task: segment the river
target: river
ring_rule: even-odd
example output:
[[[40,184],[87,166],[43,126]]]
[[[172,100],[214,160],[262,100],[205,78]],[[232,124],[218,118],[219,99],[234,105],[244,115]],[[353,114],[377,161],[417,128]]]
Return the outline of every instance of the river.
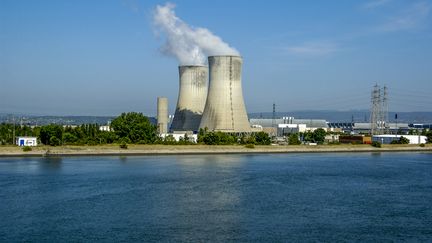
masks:
[[[298,154],[141,156],[114,157],[0,158],[0,242],[33,241],[61,242],[66,241],[80,241],[213,242],[344,241],[432,241],[432,153],[304,153]]]

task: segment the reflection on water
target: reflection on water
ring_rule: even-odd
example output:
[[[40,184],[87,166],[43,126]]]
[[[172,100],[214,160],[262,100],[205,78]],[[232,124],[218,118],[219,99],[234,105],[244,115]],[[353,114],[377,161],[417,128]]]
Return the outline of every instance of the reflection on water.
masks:
[[[186,241],[190,242],[227,241],[256,241],[263,242],[300,241],[401,241],[409,239],[419,241],[429,241],[432,233],[432,211],[429,204],[432,199],[432,154],[428,153],[360,153],[356,154],[286,154],[264,155],[217,155],[89,157],[0,158],[0,196],[1,202],[0,239],[5,242],[24,241],[48,241],[52,242],[71,241]]]
[[[38,158],[37,160],[39,163],[39,168],[42,170],[57,170],[61,169],[62,165],[62,157],[52,156],[47,156],[49,157]]]

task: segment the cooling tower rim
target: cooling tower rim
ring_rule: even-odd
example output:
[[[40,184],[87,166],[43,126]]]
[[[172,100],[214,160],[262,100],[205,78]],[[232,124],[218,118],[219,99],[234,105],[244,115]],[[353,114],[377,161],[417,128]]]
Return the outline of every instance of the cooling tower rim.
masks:
[[[237,57],[242,58],[242,56],[240,55],[210,55],[212,56],[208,56],[208,58],[217,57]]]
[[[184,67],[207,67],[207,65],[204,65],[199,64],[195,65],[180,65],[178,66],[179,68]]]

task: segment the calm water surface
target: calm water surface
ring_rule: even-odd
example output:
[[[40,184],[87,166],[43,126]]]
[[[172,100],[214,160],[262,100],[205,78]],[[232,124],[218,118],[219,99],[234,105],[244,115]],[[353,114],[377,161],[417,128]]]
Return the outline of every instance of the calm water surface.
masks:
[[[432,241],[432,153],[352,153],[346,154],[203,155],[120,157],[9,158],[0,158],[0,242],[29,241],[61,242],[66,241],[185,241],[194,242],[217,241],[257,241],[261,242],[288,241]]]

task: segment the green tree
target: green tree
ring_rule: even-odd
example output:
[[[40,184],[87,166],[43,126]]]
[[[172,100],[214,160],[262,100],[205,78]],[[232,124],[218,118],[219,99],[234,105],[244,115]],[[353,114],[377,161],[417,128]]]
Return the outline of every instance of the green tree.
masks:
[[[156,126],[152,125],[147,118],[142,113],[131,112],[127,113],[123,113],[112,121],[111,127],[120,140],[124,139],[128,139],[132,143],[144,143],[146,144],[153,143],[158,139]]]
[[[51,125],[42,126],[40,132],[40,139],[43,144],[48,145],[56,146],[61,144],[63,132],[63,127],[59,125],[53,124],[49,124]]]
[[[390,143],[393,144],[409,144],[410,142],[410,140],[409,139],[402,136],[397,140],[394,140]]]
[[[271,144],[271,140],[270,136],[266,133],[261,131],[262,132],[259,132],[255,134],[255,138],[256,144],[261,145],[269,145]]]
[[[314,129],[313,136],[313,141],[317,143],[322,144],[324,142],[326,134],[326,131],[324,129],[320,128],[319,128],[315,130]]]
[[[429,131],[425,132],[425,136],[427,137],[427,143],[432,143],[432,130],[427,130]]]
[[[288,140],[288,144],[291,145],[300,145],[301,143],[301,141],[300,141],[297,133],[293,133],[289,135]]]

